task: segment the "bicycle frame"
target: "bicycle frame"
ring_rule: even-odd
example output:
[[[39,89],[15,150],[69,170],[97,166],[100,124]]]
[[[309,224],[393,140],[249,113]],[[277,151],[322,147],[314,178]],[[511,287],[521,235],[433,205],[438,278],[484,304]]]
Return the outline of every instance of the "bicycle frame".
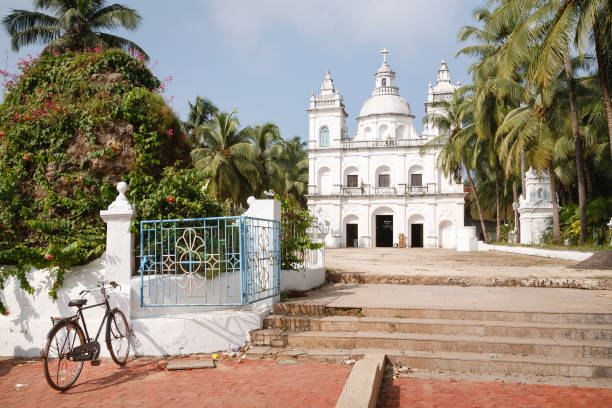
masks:
[[[94,340],[92,341],[97,341],[105,322],[111,311],[108,298],[103,288],[102,292],[104,297],[104,301],[97,304],[84,307],[79,307],[77,313],[73,316],[79,316],[82,321],[84,331],[88,342]],[[101,322],[97,332],[95,338],[90,338],[87,327],[84,315],[83,314],[83,310],[85,310],[97,307],[102,306],[103,304],[106,308],[104,316]]]

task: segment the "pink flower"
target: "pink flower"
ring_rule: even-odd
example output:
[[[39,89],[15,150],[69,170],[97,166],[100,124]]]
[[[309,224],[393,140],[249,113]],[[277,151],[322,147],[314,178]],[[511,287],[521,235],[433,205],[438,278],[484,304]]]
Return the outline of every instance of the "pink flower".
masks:
[[[173,129],[168,129],[166,132],[169,138],[173,136]]]

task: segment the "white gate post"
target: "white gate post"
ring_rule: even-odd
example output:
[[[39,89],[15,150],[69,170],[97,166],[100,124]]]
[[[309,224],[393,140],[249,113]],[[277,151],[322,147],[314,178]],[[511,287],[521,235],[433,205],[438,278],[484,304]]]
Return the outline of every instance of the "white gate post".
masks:
[[[100,211],[100,216],[107,225],[106,253],[105,268],[105,279],[109,281],[114,281],[121,285],[121,295],[114,297],[112,304],[119,307],[127,316],[131,316],[131,304],[130,300],[131,286],[131,275],[134,268],[134,259],[133,255],[134,241],[134,236],[130,231],[130,226],[135,213],[134,207],[129,203],[125,194],[128,188],[126,182],[121,182],[116,185],[119,194],[113,203],[111,203],[107,210]],[[119,294],[119,287],[114,292]]]

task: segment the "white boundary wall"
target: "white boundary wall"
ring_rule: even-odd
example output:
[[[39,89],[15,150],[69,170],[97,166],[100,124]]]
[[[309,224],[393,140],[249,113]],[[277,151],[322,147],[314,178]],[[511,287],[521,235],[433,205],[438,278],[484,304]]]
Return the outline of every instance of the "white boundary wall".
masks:
[[[567,250],[557,250],[551,249],[520,246],[515,246],[495,245],[487,244],[479,240],[478,245],[478,251],[497,251],[544,257],[562,259],[576,261],[582,261],[593,255],[593,252],[587,252]]]
[[[4,291],[0,291],[0,296],[9,309],[9,315],[0,317],[0,356],[38,357],[46,342],[46,335],[52,326],[50,317],[73,315],[77,309],[68,307],[69,300],[79,298],[79,292],[84,289],[93,289],[100,280],[113,280],[121,284],[121,289],[109,291],[111,307],[119,307],[126,315],[133,329],[131,354],[155,356],[213,352],[243,345],[249,340],[251,330],[260,329],[264,319],[270,312],[271,304],[279,300],[278,296],[245,307],[189,307],[185,306],[140,308],[139,304],[140,278],[131,277],[132,266],[133,237],[129,230],[131,220],[135,213],[124,195],[128,185],[118,183],[119,196],[101,215],[107,225],[107,252],[101,257],[84,266],[72,268],[66,272],[63,285],[59,288],[57,301],[47,295],[52,282],[49,269],[32,269],[28,274],[28,280],[35,290],[33,296],[20,289],[17,279],[6,279]],[[280,204],[271,200],[250,200],[249,216],[270,219],[280,219]],[[84,311],[90,337],[94,337],[104,313],[103,306]],[[107,357],[104,326],[98,340],[102,347],[101,356]],[[100,294],[87,297],[89,305],[102,301]]]

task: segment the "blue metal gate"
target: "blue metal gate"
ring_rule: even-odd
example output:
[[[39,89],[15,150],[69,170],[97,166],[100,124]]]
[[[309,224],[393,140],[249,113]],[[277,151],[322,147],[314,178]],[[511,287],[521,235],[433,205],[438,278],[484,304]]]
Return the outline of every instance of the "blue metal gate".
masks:
[[[200,305],[213,306],[244,305],[279,294],[280,264],[280,222],[276,221],[243,216],[226,217],[140,221],[140,273],[141,279],[140,306],[153,306]]]

